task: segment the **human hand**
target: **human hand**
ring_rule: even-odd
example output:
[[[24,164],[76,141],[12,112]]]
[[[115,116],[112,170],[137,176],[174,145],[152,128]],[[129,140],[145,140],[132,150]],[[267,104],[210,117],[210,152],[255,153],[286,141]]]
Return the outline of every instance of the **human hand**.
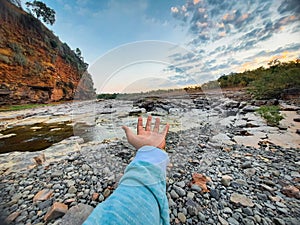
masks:
[[[167,124],[161,133],[159,133],[160,119],[156,118],[154,127],[152,131],[151,130],[151,125],[152,117],[148,116],[145,129],[144,129],[143,125],[143,121],[142,116],[138,118],[137,130],[137,134],[135,134],[126,126],[122,126],[122,129],[125,131],[128,142],[138,150],[140,148],[147,145],[149,146],[153,146],[159,148],[163,150],[164,149],[166,144],[165,139],[169,129],[169,124]]]

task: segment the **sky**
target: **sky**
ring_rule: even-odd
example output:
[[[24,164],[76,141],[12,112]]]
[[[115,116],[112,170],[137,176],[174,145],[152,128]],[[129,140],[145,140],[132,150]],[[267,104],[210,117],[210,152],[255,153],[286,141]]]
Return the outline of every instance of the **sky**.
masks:
[[[283,61],[295,60],[300,57],[300,5],[298,0],[245,0],[241,1],[225,0],[73,0],[45,0],[44,2],[56,11],[56,23],[52,26],[48,26],[62,41],[67,43],[72,49],[79,48],[85,61],[90,64],[89,71],[92,75],[97,92],[132,92],[163,88],[175,88],[200,84],[232,72],[241,72],[267,65],[269,61],[276,59]]]

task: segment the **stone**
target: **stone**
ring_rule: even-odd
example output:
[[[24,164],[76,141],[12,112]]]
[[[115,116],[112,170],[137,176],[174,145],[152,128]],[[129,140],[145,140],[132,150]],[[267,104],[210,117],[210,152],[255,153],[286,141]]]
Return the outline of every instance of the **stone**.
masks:
[[[283,222],[285,221],[279,218],[274,218],[273,221],[275,225],[284,225],[287,223]]]
[[[77,192],[77,188],[76,190],[75,186],[71,186],[68,190],[68,193],[71,194],[75,194]]]
[[[74,186],[75,185],[75,181],[71,180],[66,180],[65,182],[68,188],[69,187]]]
[[[92,194],[92,201],[96,201],[99,197],[100,194],[95,192]]]
[[[222,182],[223,186],[227,187],[230,186],[230,182],[234,179],[230,176],[228,175],[223,175],[221,179],[221,184]]]
[[[50,209],[46,214],[44,218],[44,221],[49,221],[57,218],[62,216],[67,212],[68,208],[68,206],[63,203],[58,202],[54,202],[54,203]]]
[[[242,209],[243,213],[244,213],[249,216],[253,216],[254,215],[252,210],[248,207],[246,207]]]
[[[254,168],[248,168],[244,169],[244,172],[246,176],[250,177],[254,175],[255,175],[256,171],[256,169]]]
[[[251,199],[247,197],[244,195],[239,194],[237,193],[233,193],[230,197],[230,201],[236,204],[240,204],[247,207],[253,207],[254,205],[254,204]]]
[[[243,110],[244,113],[250,112],[254,112],[260,108],[256,106],[254,106],[248,105],[244,107]]]
[[[228,223],[225,219],[218,215],[218,219],[221,224],[222,225],[228,225]]]
[[[170,192],[171,197],[174,199],[180,198],[179,197],[179,195],[175,192],[177,191],[173,190]]]
[[[223,133],[220,133],[216,135],[211,138],[211,141],[215,143],[219,143],[227,145],[231,145],[235,144],[232,140],[231,142],[231,138],[227,136],[227,135]]]
[[[186,191],[182,188],[174,185],[173,188],[178,195],[182,197],[186,195]]]
[[[275,203],[278,207],[285,208],[286,206],[286,205],[278,201]]]
[[[223,213],[228,214],[232,214],[233,212],[231,208],[227,207],[226,206],[223,210]]]
[[[46,161],[45,154],[44,153],[40,154],[40,155],[33,158],[35,162],[37,165],[41,165]]]
[[[230,216],[227,220],[230,225],[240,225],[240,224],[235,218],[231,217]]]
[[[261,187],[266,190],[270,192],[273,192],[275,189],[265,184],[260,184]]]
[[[281,192],[285,195],[292,198],[292,197],[295,198],[300,199],[300,192],[298,188],[294,186],[290,185],[288,186],[286,186],[281,189]]]
[[[193,185],[197,185],[203,190],[200,192],[204,193],[209,192],[209,191],[207,187],[206,183],[211,181],[211,179],[210,178],[205,176],[205,175],[197,173],[194,173],[192,176],[193,179],[191,184]]]
[[[183,223],[187,222],[186,221],[186,216],[182,213],[180,211],[180,214],[179,212],[177,216],[179,220]]]
[[[43,201],[38,203],[38,207],[41,211],[42,210],[51,206],[53,202],[53,200],[51,199],[47,199],[49,200]]]
[[[257,223],[260,223],[262,219],[261,218],[260,216],[256,214],[255,216],[254,214],[254,218]]]
[[[192,192],[188,192],[187,194],[187,198],[192,199],[194,198],[195,194]]]
[[[247,162],[242,163],[241,168],[243,169],[250,168],[252,165],[250,161],[245,161]]]
[[[53,190],[48,189],[44,189],[40,191],[34,196],[33,201],[33,202],[40,201],[44,201],[48,199],[52,196],[53,192]]]
[[[191,190],[198,192],[201,192],[202,191],[201,187],[195,184],[194,183],[191,187]]]
[[[54,171],[51,173],[51,177],[55,178],[53,177],[59,177],[63,175],[63,173],[64,172],[60,171],[56,170],[58,171]]]
[[[61,223],[61,224],[66,225],[82,225],[83,223],[94,209],[92,206],[80,203],[79,204],[70,208],[62,218]]]
[[[10,224],[19,216],[21,212],[19,211],[17,211],[12,213],[5,219],[5,223],[7,224]]]
[[[106,199],[111,193],[110,189],[106,188],[103,193],[103,195]]]
[[[219,191],[217,189],[211,188],[210,193],[210,195],[211,197],[217,199],[215,200],[219,200],[220,196]]]
[[[185,182],[183,181],[179,181],[181,182],[177,182],[176,185],[182,188],[186,187],[185,186]]]
[[[84,164],[83,164],[81,168],[83,169],[81,170],[88,171],[90,170],[90,167],[88,165]]]

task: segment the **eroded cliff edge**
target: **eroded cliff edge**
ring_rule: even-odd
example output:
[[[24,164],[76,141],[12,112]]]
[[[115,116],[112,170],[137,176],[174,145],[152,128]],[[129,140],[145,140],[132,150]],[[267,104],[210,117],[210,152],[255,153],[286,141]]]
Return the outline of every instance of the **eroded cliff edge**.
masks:
[[[87,72],[87,65],[80,56],[77,55],[66,43],[62,43],[52,32],[33,16],[5,0],[0,0],[0,105],[11,104],[42,103],[70,100],[79,95],[81,99],[88,99],[93,97],[95,93],[91,76]]]

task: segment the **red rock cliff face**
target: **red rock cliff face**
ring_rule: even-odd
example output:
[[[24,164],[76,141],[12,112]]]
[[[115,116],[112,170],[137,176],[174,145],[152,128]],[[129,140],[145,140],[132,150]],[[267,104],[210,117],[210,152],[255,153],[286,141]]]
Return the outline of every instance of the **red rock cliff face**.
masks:
[[[93,83],[90,75],[86,73],[87,65],[69,48],[67,44],[63,43],[38,20],[24,11],[4,0],[0,0],[0,105],[7,104],[42,103],[66,100],[71,100],[78,91],[80,94],[81,98],[90,98],[94,96]],[[86,81],[81,83],[80,81],[83,76]],[[85,85],[78,88],[79,83]]]

